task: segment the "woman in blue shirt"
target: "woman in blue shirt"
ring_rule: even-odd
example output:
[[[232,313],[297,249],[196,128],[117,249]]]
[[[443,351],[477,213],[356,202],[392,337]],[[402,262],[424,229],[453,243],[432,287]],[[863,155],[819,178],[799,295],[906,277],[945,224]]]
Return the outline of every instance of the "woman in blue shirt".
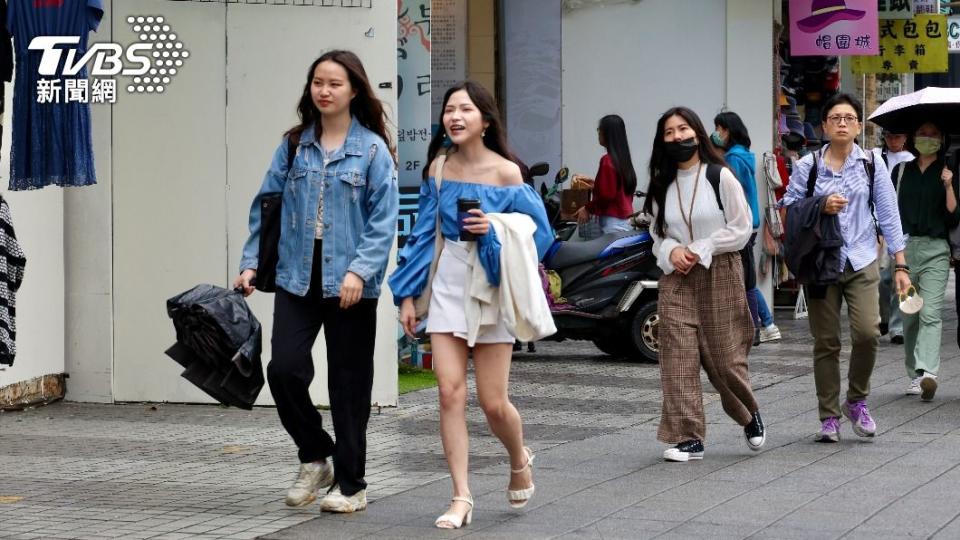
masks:
[[[433,256],[438,212],[445,241],[431,286],[430,305],[426,333],[430,335],[434,369],[439,385],[441,437],[453,481],[453,499],[447,511],[434,522],[438,528],[458,528],[471,522],[473,503],[468,484],[468,435],[465,417],[468,349],[464,294],[468,277],[467,242],[461,241],[457,215],[458,199],[479,200],[479,209],[469,210],[473,217],[466,217],[464,230],[475,235],[479,259],[490,285],[500,286],[500,243],[485,214],[518,212],[531,216],[537,227],[534,239],[540,259],[554,239],[541,199],[531,186],[524,184],[519,166],[507,146],[505,129],[492,95],[476,82],[466,81],[449,89],[444,96],[440,123],[442,128],[431,141],[428,153],[429,173],[425,170],[420,192],[418,220],[399,257],[399,266],[389,279],[405,332],[413,337],[418,323],[414,301],[426,288]],[[521,417],[507,395],[513,337],[502,322],[497,327],[480,332],[473,353],[478,398],[493,433],[501,440],[510,455],[511,475],[508,487],[508,502],[516,509],[525,506],[534,492],[531,465],[534,456],[524,444]],[[445,144],[450,146],[440,179],[436,179],[438,155]]]
[[[781,339],[781,334],[777,326],[762,294],[756,285],[756,264],[754,254],[755,240],[761,224],[756,176],[756,157],[750,150],[751,140],[746,127],[739,115],[731,111],[724,111],[714,117],[715,130],[710,139],[717,147],[725,150],[725,159],[742,186],[753,216],[753,233],[748,244],[740,253],[743,263],[748,302],[755,328],[754,344]]]
[[[285,134],[250,211],[250,235],[244,247],[239,276],[233,284],[249,295],[258,270],[261,226],[260,202],[265,195],[282,193],[281,230],[279,241],[271,359],[266,372],[281,422],[299,448],[300,472],[285,498],[288,506],[302,506],[314,501],[318,490],[335,484],[320,504],[323,511],[352,512],[366,509],[365,480],[366,429],[371,405],[377,300],[397,228],[398,196],[395,161],[388,141],[382,104],[375,96],[360,59],[350,51],[332,51],[315,60],[308,71],[298,109],[300,123]],[[322,325],[327,346],[328,382],[336,443],[322,427],[322,418],[310,398],[309,387],[315,373],[311,351]]]

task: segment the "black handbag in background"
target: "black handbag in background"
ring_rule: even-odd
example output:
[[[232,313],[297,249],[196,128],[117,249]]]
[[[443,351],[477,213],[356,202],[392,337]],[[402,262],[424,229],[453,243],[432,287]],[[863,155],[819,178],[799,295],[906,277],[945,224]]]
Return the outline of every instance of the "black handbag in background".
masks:
[[[282,192],[280,193],[270,193],[263,196],[260,201],[261,221],[259,244],[259,256],[257,272],[253,287],[262,292],[271,293],[276,291],[277,266],[279,261],[279,244],[281,232]],[[291,136],[288,140],[287,157],[287,173],[289,176],[296,153],[297,142]]]

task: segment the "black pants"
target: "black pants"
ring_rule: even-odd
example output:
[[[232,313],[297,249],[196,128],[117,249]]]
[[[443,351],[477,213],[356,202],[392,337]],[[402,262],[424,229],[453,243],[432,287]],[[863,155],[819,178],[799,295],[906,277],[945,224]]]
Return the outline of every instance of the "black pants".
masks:
[[[282,424],[297,445],[299,458],[302,463],[317,461],[332,455],[336,478],[342,493],[349,496],[365,488],[366,429],[369,417],[374,368],[373,360],[376,329],[377,299],[364,299],[345,311],[339,307],[339,298],[323,298],[321,284],[321,243],[316,241],[310,289],[305,297],[296,296],[278,287],[275,298],[271,361],[267,370],[269,383]],[[311,350],[323,325],[327,350],[328,384],[336,444],[323,428],[321,415],[312,402],[309,393],[309,386],[315,374]]]

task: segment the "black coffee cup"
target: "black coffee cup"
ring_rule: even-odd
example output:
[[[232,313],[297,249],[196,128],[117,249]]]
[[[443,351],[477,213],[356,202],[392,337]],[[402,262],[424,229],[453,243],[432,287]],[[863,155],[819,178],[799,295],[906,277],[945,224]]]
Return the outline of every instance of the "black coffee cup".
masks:
[[[470,199],[460,198],[457,202],[458,217],[459,239],[461,241],[475,241],[478,237],[473,233],[465,230],[466,225],[465,220],[470,217],[476,217],[468,211],[472,209],[480,209],[480,201],[476,199]]]

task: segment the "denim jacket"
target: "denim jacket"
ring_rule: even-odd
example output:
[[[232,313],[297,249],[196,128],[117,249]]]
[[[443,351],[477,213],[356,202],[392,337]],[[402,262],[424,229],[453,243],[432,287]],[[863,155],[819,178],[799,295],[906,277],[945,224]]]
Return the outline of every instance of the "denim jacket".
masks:
[[[249,219],[250,235],[243,249],[239,270],[257,269],[261,220],[260,202],[265,195],[282,192],[281,229],[276,285],[293,294],[304,297],[310,287],[317,214],[320,190],[323,190],[322,292],[324,297],[337,297],[346,272],[353,272],[364,280],[363,298],[378,298],[391,248],[394,242],[398,215],[398,188],[396,167],[388,147],[380,137],[364,127],[354,118],[343,146],[332,155],[328,164],[324,167],[322,150],[312,128],[302,133],[291,170],[287,170],[287,141],[285,137],[275,152],[269,169],[251,207]]]

